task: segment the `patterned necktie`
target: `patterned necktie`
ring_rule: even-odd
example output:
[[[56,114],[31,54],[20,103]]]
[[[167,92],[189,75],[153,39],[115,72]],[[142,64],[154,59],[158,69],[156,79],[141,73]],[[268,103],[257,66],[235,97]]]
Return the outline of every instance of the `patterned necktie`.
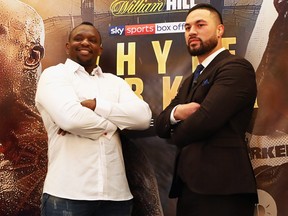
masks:
[[[197,79],[200,74],[200,73],[204,68],[205,67],[201,64],[199,64],[196,68],[194,72],[193,73],[193,79],[192,86],[191,85],[192,89],[197,83]],[[194,91],[192,91],[191,88],[188,94],[187,101],[186,101],[187,103],[191,102],[192,96]]]
[[[200,74],[200,73],[204,68],[205,67],[201,64],[199,64],[196,68],[194,72],[193,73],[193,85],[197,83],[197,79]]]

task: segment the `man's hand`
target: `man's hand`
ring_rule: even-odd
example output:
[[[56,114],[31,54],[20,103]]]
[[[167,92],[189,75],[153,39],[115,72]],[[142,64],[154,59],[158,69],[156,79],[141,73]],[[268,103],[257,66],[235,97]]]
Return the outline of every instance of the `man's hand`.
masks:
[[[186,104],[181,104],[177,106],[174,112],[174,118],[177,120],[184,120],[189,117],[189,116],[195,112],[200,108],[200,104],[193,102]]]
[[[92,99],[88,99],[81,102],[81,105],[90,109],[93,111],[95,110],[96,106],[96,98]]]

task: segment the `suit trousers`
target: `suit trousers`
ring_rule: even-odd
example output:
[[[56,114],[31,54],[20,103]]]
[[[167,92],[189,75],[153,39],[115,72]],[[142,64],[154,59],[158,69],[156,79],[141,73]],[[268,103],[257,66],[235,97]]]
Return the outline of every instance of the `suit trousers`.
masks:
[[[244,194],[222,195],[213,195],[199,194],[192,192],[184,183],[180,196],[178,197],[177,208],[177,216],[253,216],[256,205],[255,200],[255,194]]]

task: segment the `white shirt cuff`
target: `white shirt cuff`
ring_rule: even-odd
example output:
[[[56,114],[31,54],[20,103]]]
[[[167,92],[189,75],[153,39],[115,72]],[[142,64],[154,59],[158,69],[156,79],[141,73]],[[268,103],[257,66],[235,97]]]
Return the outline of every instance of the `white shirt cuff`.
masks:
[[[174,107],[171,112],[170,117],[170,123],[173,125],[179,122],[180,121],[182,120],[177,120],[174,118],[174,114],[175,110],[176,109],[178,105]]]
[[[110,140],[113,135],[117,130],[118,128],[112,123],[108,123],[106,130],[105,130],[106,132],[104,133],[105,137],[109,139]]]
[[[108,119],[106,118],[110,115],[112,108],[112,106],[110,102],[97,98],[96,99],[96,107],[94,111],[96,113],[104,118]]]

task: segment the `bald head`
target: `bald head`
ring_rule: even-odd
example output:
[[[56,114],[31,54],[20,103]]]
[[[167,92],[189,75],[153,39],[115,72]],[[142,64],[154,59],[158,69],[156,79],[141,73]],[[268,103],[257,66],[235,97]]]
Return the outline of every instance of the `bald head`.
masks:
[[[10,61],[16,63],[22,64],[23,66],[31,69],[37,67],[41,58],[43,57],[44,35],[44,26],[43,21],[39,14],[32,8],[28,5],[24,3],[17,0],[10,1],[4,0],[0,0],[1,9],[0,10],[0,35],[1,39],[0,46],[0,51],[1,59],[5,59]]]
[[[1,76],[0,85],[0,106],[4,99],[10,97],[13,93],[17,98],[24,94],[28,97],[28,94],[31,94],[31,89],[33,86],[30,81],[37,76],[36,71],[44,54],[44,24],[40,15],[30,6],[18,0],[0,0],[0,59],[1,65],[0,72]],[[30,97],[34,98],[34,94],[29,96]]]

